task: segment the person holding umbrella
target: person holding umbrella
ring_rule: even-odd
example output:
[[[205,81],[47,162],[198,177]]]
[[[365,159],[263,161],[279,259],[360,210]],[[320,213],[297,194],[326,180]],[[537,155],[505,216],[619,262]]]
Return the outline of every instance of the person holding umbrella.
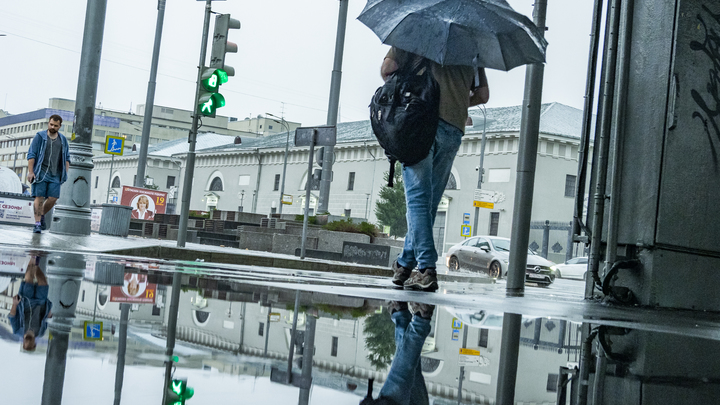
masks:
[[[381,65],[381,76],[386,81],[395,71],[425,62],[430,64],[432,74],[439,87],[439,122],[433,145],[428,155],[418,163],[403,167],[403,177],[406,197],[408,229],[403,250],[392,266],[394,273],[392,283],[410,289],[434,291],[438,288],[435,266],[438,258],[434,243],[432,230],[438,206],[449,177],[454,159],[460,146],[470,106],[486,103],[489,99],[489,88],[484,68],[507,70],[524,64],[544,62],[547,44],[538,28],[526,17],[514,11],[505,0],[369,0],[358,19],[375,32],[384,43],[392,46]]]

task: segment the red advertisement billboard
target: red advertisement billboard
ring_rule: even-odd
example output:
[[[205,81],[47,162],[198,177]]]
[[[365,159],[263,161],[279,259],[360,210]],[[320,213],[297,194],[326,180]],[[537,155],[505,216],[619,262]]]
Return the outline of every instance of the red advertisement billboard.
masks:
[[[166,209],[167,196],[167,192],[127,186],[123,186],[120,205],[129,206],[133,208],[131,218],[145,220],[153,220],[155,213],[164,214]]]
[[[155,304],[156,291],[157,287],[156,284],[148,284],[146,275],[138,274],[126,273],[124,277],[124,282],[122,287],[116,286],[111,287],[110,302],[141,304]]]

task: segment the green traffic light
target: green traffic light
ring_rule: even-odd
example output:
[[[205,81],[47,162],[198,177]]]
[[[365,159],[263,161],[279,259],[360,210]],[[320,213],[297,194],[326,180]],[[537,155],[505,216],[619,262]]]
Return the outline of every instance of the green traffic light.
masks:
[[[171,388],[173,392],[179,396],[182,394],[183,390],[183,381],[179,380],[173,380],[171,384]]]
[[[228,82],[228,74],[225,70],[219,69],[218,69],[214,72],[217,74],[220,81],[220,84],[223,84]]]
[[[225,99],[221,94],[217,93],[208,93],[210,94],[205,94],[201,97],[200,102],[198,106],[200,113],[206,116],[211,116],[215,113],[218,108],[225,106]]]

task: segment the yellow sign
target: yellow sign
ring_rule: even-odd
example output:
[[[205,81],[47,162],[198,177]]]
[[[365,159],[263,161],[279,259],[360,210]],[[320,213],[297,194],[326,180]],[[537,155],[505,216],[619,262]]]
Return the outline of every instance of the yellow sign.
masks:
[[[477,201],[477,200],[473,202],[473,206],[475,207],[491,209],[494,209],[494,203],[479,201]]]
[[[459,354],[464,355],[478,356],[480,355],[480,351],[478,350],[470,349],[466,348],[463,348],[459,349]]]
[[[282,204],[288,205],[292,205],[293,203],[293,196],[288,194],[283,194],[282,199]]]
[[[125,139],[123,137],[115,136],[111,136],[106,136],[105,147],[104,153],[114,155],[118,155],[122,156],[123,152]]]

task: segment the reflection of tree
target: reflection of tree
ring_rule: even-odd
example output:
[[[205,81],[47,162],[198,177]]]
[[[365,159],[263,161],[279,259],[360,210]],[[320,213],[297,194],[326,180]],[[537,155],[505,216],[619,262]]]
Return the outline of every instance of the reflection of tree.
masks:
[[[380,197],[376,204],[376,215],[381,225],[390,227],[390,236],[396,237],[404,237],[407,232],[406,207],[406,202],[404,188],[402,178],[402,166],[397,161],[394,179],[394,187],[382,186],[380,192]],[[384,178],[386,185],[389,178],[389,172],[385,172]]]
[[[364,325],[365,337],[365,345],[369,352],[367,358],[378,371],[387,368],[391,363],[392,358],[395,351],[395,342],[394,338],[395,330],[395,326],[391,319],[389,314],[384,307],[381,313],[374,314],[365,319]]]

